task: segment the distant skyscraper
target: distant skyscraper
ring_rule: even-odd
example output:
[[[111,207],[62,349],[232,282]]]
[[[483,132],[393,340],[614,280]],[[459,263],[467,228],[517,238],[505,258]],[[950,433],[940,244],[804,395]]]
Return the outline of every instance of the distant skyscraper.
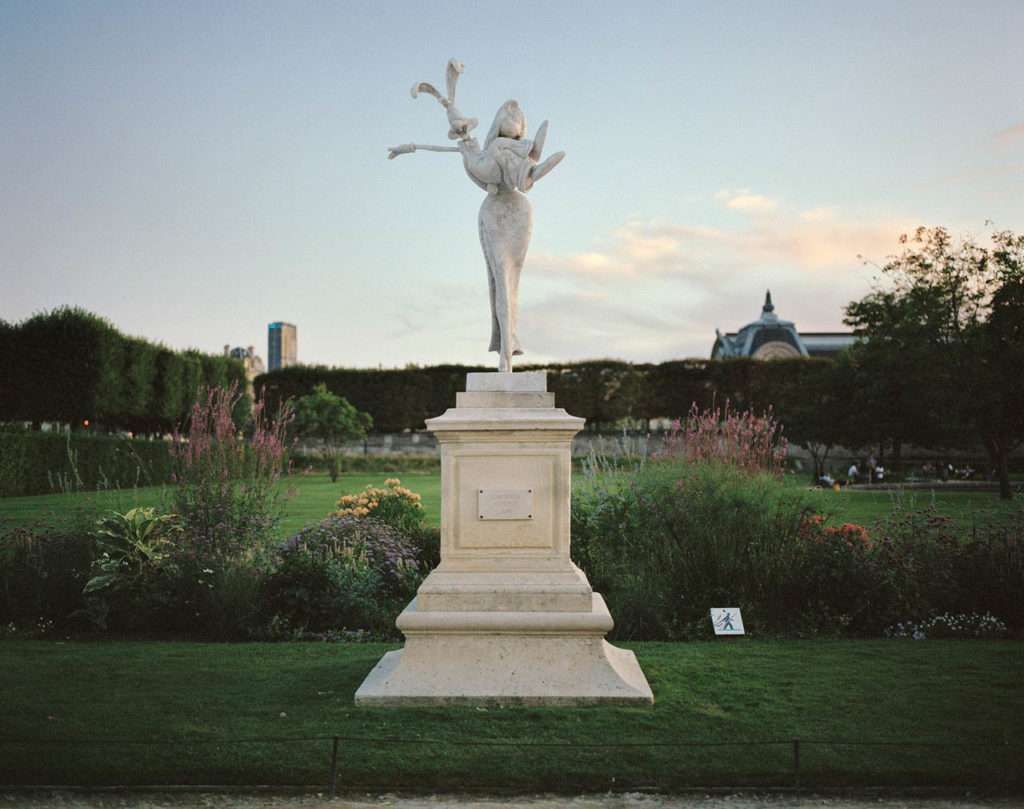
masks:
[[[275,322],[268,325],[268,370],[272,371],[292,365],[297,363],[297,331],[295,325],[283,322]]]

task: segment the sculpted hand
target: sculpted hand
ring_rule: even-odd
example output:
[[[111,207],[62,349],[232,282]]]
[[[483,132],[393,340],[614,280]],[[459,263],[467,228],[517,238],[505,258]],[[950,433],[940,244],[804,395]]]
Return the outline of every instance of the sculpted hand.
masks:
[[[397,155],[412,153],[416,151],[416,146],[413,142],[412,143],[404,144],[394,147],[389,147],[388,159],[394,159]]]

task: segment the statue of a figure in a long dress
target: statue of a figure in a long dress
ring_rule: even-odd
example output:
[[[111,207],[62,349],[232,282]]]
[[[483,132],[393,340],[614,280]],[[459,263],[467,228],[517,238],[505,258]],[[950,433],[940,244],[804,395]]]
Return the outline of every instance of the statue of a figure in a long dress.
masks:
[[[519,280],[532,231],[532,209],[524,193],[563,159],[565,152],[560,152],[539,163],[547,129],[547,121],[542,123],[533,140],[526,140],[526,119],[516,101],[510,99],[500,107],[482,147],[469,133],[477,126],[477,119],[466,119],[454,106],[455,86],[464,66],[452,58],[448,63],[446,97],[426,82],[418,82],[411,91],[414,98],[422,91],[431,94],[446,108],[450,127],[448,137],[459,142],[453,147],[406,144],[389,149],[389,159],[419,150],[461,152],[465,169],[471,180],[487,192],[479,213],[479,233],[487,266],[492,320],[492,330],[489,350],[499,353],[499,371],[512,371],[512,356],[522,354],[517,334]]]

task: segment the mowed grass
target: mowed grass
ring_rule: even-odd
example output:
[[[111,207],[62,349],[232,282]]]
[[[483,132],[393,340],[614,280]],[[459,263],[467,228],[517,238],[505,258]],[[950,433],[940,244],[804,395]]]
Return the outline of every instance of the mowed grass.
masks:
[[[996,492],[947,490],[940,487],[929,489],[905,489],[895,485],[887,490],[871,490],[843,489],[839,491],[818,489],[812,489],[806,492],[809,501],[819,513],[829,517],[830,524],[857,523],[870,529],[878,520],[891,517],[895,511],[910,512],[931,507],[939,514],[948,517],[961,527],[968,529],[1019,515],[1024,507],[1024,501],[1019,494],[1009,501],[1001,500]]]
[[[909,490],[895,486],[890,490],[847,490],[837,491],[812,489],[800,492],[816,511],[828,517],[831,524],[851,522],[870,528],[879,520],[891,516],[895,508],[911,511],[931,506],[966,529],[1021,514],[1024,503],[1019,495],[1010,501],[1002,501],[995,492],[951,491],[939,488]],[[436,473],[405,473],[397,471],[385,474],[346,474],[333,484],[326,474],[298,475],[294,481],[297,491],[288,504],[277,532],[282,537],[290,535],[305,525],[323,519],[336,509],[335,503],[344,494],[358,493],[368,484],[381,487],[386,479],[397,476],[408,489],[420,494],[427,521],[436,525],[440,520],[440,475]],[[136,506],[158,506],[169,499],[164,486],[66,495],[60,494],[0,498],[0,526],[50,524],[78,515],[95,515],[112,510],[125,511]],[[796,490],[806,488],[797,481],[789,480],[786,484]]]
[[[308,524],[323,519],[338,508],[334,505],[342,495],[358,493],[368,485],[382,487],[388,478],[399,478],[404,486],[421,495],[421,501],[427,521],[436,525],[440,519],[440,474],[387,473],[342,475],[335,484],[326,473],[296,476],[293,480],[295,491],[288,503],[276,533],[285,538]],[[96,515],[113,511],[125,511],[138,506],[160,506],[170,500],[168,487],[155,486],[142,488],[68,494],[55,494],[0,498],[0,529],[13,526],[54,525],[66,519],[83,519],[91,522]]]
[[[409,791],[500,789],[540,791],[594,791],[648,787],[793,785],[793,739],[800,739],[800,779],[804,786],[927,785],[1021,788],[1024,733],[1024,643],[991,641],[757,641],[730,639],[712,643],[632,645],[655,693],[654,707],[532,707],[356,708],[353,693],[389,645],[2,642],[0,650],[0,784],[100,785],[139,784],[327,785],[333,734],[340,735],[339,782],[342,789],[366,788]]]

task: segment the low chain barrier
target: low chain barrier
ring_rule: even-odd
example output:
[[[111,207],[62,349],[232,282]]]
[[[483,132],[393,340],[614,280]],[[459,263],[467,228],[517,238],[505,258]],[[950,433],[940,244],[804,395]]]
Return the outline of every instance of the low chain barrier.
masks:
[[[778,739],[722,742],[692,741],[584,742],[499,740],[439,740],[392,737],[353,737],[336,734],[331,736],[265,737],[222,739],[142,740],[124,739],[117,740],[77,739],[55,740],[0,738],[0,751],[6,745],[77,746],[182,746],[303,743],[308,742],[331,742],[328,793],[332,799],[337,795],[339,746],[342,742],[361,745],[377,745],[400,744],[439,746],[468,747],[565,748],[570,749],[605,748],[713,748],[789,746],[792,750],[794,786],[800,787],[801,751],[811,746],[846,747],[879,747],[937,749],[983,749],[1020,750],[1024,755],[1024,742],[987,742],[887,741],[821,739]]]

